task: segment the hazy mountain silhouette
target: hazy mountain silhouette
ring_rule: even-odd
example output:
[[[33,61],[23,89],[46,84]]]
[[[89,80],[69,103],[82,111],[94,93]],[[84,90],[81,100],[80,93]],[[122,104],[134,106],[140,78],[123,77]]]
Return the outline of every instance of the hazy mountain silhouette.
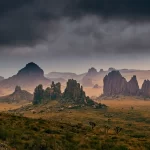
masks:
[[[23,89],[22,91],[20,86],[16,86],[15,91],[11,94],[6,96],[0,97],[0,101],[11,102],[19,102],[23,100],[32,101],[33,99],[33,95],[30,93],[24,90]]]
[[[44,71],[36,64],[32,62],[30,63],[28,63],[23,69],[19,70],[17,74],[11,77],[0,82],[0,88],[1,90],[6,89],[11,90],[9,89],[13,90],[17,85],[22,87],[23,89],[33,91],[35,87],[39,84],[44,84],[42,85],[47,86],[49,85],[51,81],[48,79],[44,77]]]

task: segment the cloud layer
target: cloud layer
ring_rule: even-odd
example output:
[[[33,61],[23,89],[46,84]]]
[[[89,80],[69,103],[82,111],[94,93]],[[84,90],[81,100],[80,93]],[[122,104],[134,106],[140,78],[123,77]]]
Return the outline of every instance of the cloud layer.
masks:
[[[93,15],[99,18],[102,18],[106,20],[125,20],[134,22],[149,21],[150,19],[150,1],[148,0],[89,0],[12,0],[14,1],[8,0],[2,0],[0,3],[0,45],[3,46],[27,46],[27,45],[31,46],[35,45],[40,42],[46,40],[48,35],[52,32],[52,33],[58,30],[56,26],[60,20],[67,17],[71,19],[72,21],[80,19],[83,17]]]

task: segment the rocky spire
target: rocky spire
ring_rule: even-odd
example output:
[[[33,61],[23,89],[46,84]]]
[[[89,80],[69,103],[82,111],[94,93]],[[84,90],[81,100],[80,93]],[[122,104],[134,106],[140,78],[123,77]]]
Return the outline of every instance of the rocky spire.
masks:
[[[142,85],[141,91],[141,95],[145,97],[150,97],[150,81],[149,80],[145,80],[143,84]]]
[[[103,89],[104,95],[108,96],[119,95],[125,95],[127,92],[127,82],[125,78],[123,77],[122,76],[119,71],[113,71],[111,72],[107,75],[105,76],[103,81],[104,83],[104,87]]]
[[[128,83],[127,86],[128,91],[128,95],[135,96],[139,94],[139,87],[137,79],[135,75],[134,75]]]
[[[139,87],[137,79],[135,75],[133,76],[129,82],[128,83],[124,77],[123,78],[119,71],[113,71],[111,72],[107,75],[105,76],[104,81],[104,85],[103,92],[104,90],[104,95],[109,96],[119,95],[130,96],[135,96],[139,95]]]
[[[15,89],[14,93],[15,92],[20,92],[21,91],[21,87],[20,86],[16,86]]]

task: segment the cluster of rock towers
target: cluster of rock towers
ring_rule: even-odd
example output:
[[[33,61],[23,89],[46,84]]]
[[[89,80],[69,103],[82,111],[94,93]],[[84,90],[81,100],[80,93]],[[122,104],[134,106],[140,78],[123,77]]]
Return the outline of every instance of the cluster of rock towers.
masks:
[[[107,75],[105,76],[103,81],[104,83],[103,94],[106,96],[114,96],[118,95],[131,96],[139,96],[150,97],[150,82],[149,80],[145,80],[143,84],[142,85],[141,90],[139,87],[137,79],[135,75],[133,76],[129,82],[127,82],[127,80],[121,75],[119,71],[113,71],[111,72]]]

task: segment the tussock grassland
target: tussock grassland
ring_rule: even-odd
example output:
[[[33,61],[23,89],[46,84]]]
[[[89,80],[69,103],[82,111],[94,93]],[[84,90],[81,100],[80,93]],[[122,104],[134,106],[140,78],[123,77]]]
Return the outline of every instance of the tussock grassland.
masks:
[[[107,109],[95,109],[88,107],[79,108],[79,107],[71,108],[67,108],[69,106],[64,106],[56,101],[50,102],[50,103],[38,106],[25,106],[17,110],[9,112],[0,113],[0,142],[0,146],[6,147],[11,150],[11,149],[22,150],[26,149],[27,150],[150,150],[150,101],[138,100],[129,97],[129,98],[121,100],[102,100],[102,104],[103,103],[109,106]],[[93,122],[97,126],[93,126],[88,123]]]
[[[25,101],[23,101],[19,103],[10,103],[0,102],[0,112],[3,111],[5,111],[17,109],[23,106],[27,105],[29,104]]]

